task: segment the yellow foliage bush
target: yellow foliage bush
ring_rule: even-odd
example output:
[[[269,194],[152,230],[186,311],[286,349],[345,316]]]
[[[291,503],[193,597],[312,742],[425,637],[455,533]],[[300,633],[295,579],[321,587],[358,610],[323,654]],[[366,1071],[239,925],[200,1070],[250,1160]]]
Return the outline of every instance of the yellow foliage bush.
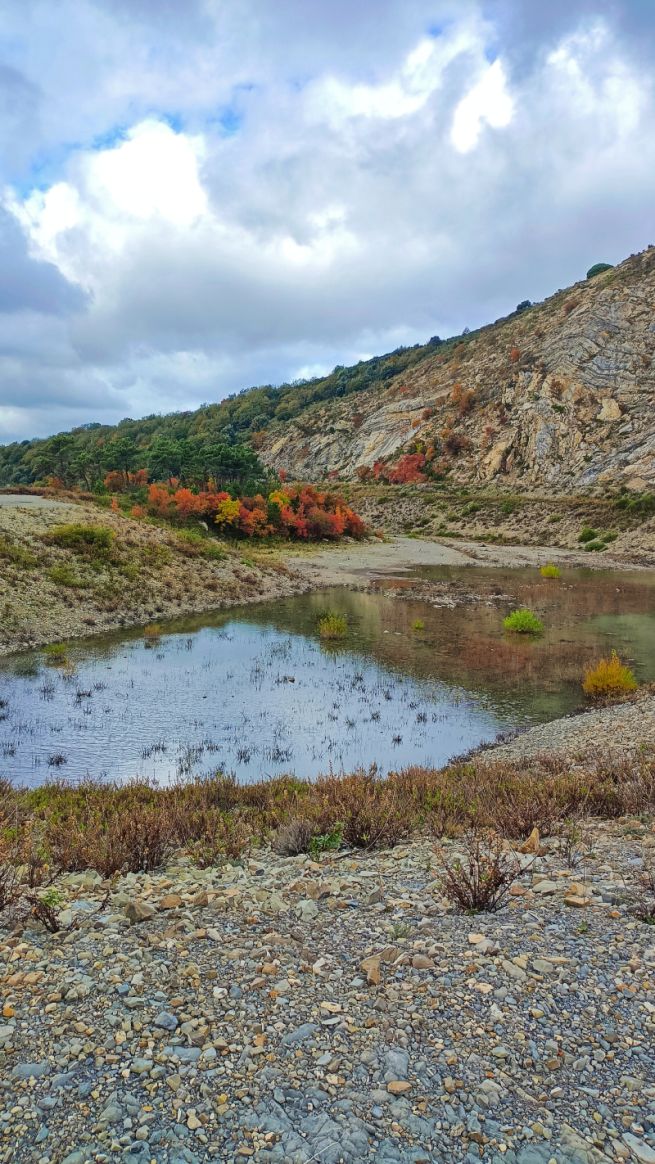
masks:
[[[617,653],[613,650],[610,658],[602,658],[596,665],[586,669],[582,686],[585,693],[589,698],[597,699],[629,693],[637,689],[637,680],[629,667],[622,663]]]

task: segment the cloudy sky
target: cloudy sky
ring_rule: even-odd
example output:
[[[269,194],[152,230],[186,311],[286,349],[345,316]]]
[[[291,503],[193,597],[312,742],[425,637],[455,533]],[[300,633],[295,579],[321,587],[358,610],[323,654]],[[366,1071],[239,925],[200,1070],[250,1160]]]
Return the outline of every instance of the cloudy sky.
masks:
[[[0,442],[47,434],[80,423],[193,407],[250,385],[311,376],[372,354],[475,326],[581,278],[593,261],[615,262],[655,240],[655,3],[645,0],[299,0],[0,0]]]

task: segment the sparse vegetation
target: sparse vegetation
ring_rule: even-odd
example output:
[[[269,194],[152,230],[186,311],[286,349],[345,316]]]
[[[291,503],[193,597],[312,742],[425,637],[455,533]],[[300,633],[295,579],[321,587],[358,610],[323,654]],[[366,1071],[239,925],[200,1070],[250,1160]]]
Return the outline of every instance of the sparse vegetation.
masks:
[[[419,618],[412,621],[412,631],[419,632],[425,629],[425,624],[423,620]]]
[[[89,583],[84,579],[68,564],[57,564],[48,569],[47,574],[50,579],[56,586],[67,587],[73,589],[84,589]]]
[[[503,620],[503,625],[506,630],[515,633],[526,635],[537,636],[542,634],[544,629],[544,624],[531,610],[524,609],[514,611]]]
[[[647,865],[640,875],[638,889],[632,912],[636,918],[646,924],[655,927],[655,867]]]
[[[586,670],[582,686],[585,693],[591,699],[600,700],[628,694],[636,690],[638,685],[635,675],[629,667],[621,661],[616,651],[612,651],[610,658],[601,658],[598,663]]]
[[[561,570],[554,564],[550,563],[540,567],[540,574],[543,578],[552,579],[558,579],[561,575]]]
[[[8,562],[18,567],[26,569],[31,569],[37,565],[38,559],[34,554],[15,542],[7,534],[0,534],[0,561]]]
[[[333,611],[329,611],[318,618],[318,632],[321,639],[328,640],[334,640],[344,638],[348,630],[348,624],[346,616]]]

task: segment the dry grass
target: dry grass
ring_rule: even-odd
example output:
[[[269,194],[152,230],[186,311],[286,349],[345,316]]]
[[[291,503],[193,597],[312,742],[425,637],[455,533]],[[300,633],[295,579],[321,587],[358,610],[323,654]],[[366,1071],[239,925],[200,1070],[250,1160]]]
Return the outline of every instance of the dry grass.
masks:
[[[7,782],[0,787],[0,886],[11,881],[11,868],[20,865],[32,885],[42,884],[49,871],[96,868],[105,878],[118,871],[154,869],[177,850],[185,850],[202,866],[234,858],[276,837],[278,852],[304,851],[313,838],[339,834],[346,847],[389,848],[419,831],[437,838],[490,829],[504,838],[525,838],[536,824],[544,835],[557,829],[559,823],[581,815],[610,819],[631,813],[655,812],[655,753],[645,753],[637,759],[598,759],[574,764],[562,757],[517,762],[476,759],[439,770],[411,767],[382,779],[373,772],[358,772],[346,777],[325,776],[312,783],[287,777],[245,786],[221,775],[163,789],[136,782],[120,786],[89,782],[73,787],[57,781],[34,790],[16,790]]]

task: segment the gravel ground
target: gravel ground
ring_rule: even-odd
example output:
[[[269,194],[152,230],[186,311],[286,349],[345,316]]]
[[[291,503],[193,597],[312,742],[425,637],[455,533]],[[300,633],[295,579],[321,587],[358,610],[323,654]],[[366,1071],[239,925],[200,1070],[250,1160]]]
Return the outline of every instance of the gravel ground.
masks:
[[[6,494],[0,493],[0,508],[43,509],[71,509],[71,504],[68,502],[62,502],[49,498],[37,495],[15,494]]]
[[[487,750],[485,754],[494,759],[501,758],[516,759],[536,756],[545,753],[587,753],[593,751],[630,751],[648,745],[655,746],[655,694],[645,692],[629,702],[584,712],[578,715],[560,718],[530,729],[509,742]]]
[[[78,1164],[124,1160],[173,1164],[254,1159],[264,1164],[333,1164],[372,1160],[382,1164],[484,1160],[496,1164],[588,1164],[605,1161],[655,1161],[655,930],[634,918],[630,901],[640,869],[655,860],[653,825],[632,820],[582,829],[578,867],[569,866],[560,840],[541,856],[521,855],[523,872],[506,907],[494,915],[456,916],[443,901],[438,852],[426,839],[386,853],[280,858],[265,852],[243,864],[202,871],[180,860],[157,875],[129,875],[107,887],[92,873],[69,875],[57,883],[68,900],[63,931],[52,936],[34,924],[8,936],[1,950],[0,1088],[0,1161]]]

